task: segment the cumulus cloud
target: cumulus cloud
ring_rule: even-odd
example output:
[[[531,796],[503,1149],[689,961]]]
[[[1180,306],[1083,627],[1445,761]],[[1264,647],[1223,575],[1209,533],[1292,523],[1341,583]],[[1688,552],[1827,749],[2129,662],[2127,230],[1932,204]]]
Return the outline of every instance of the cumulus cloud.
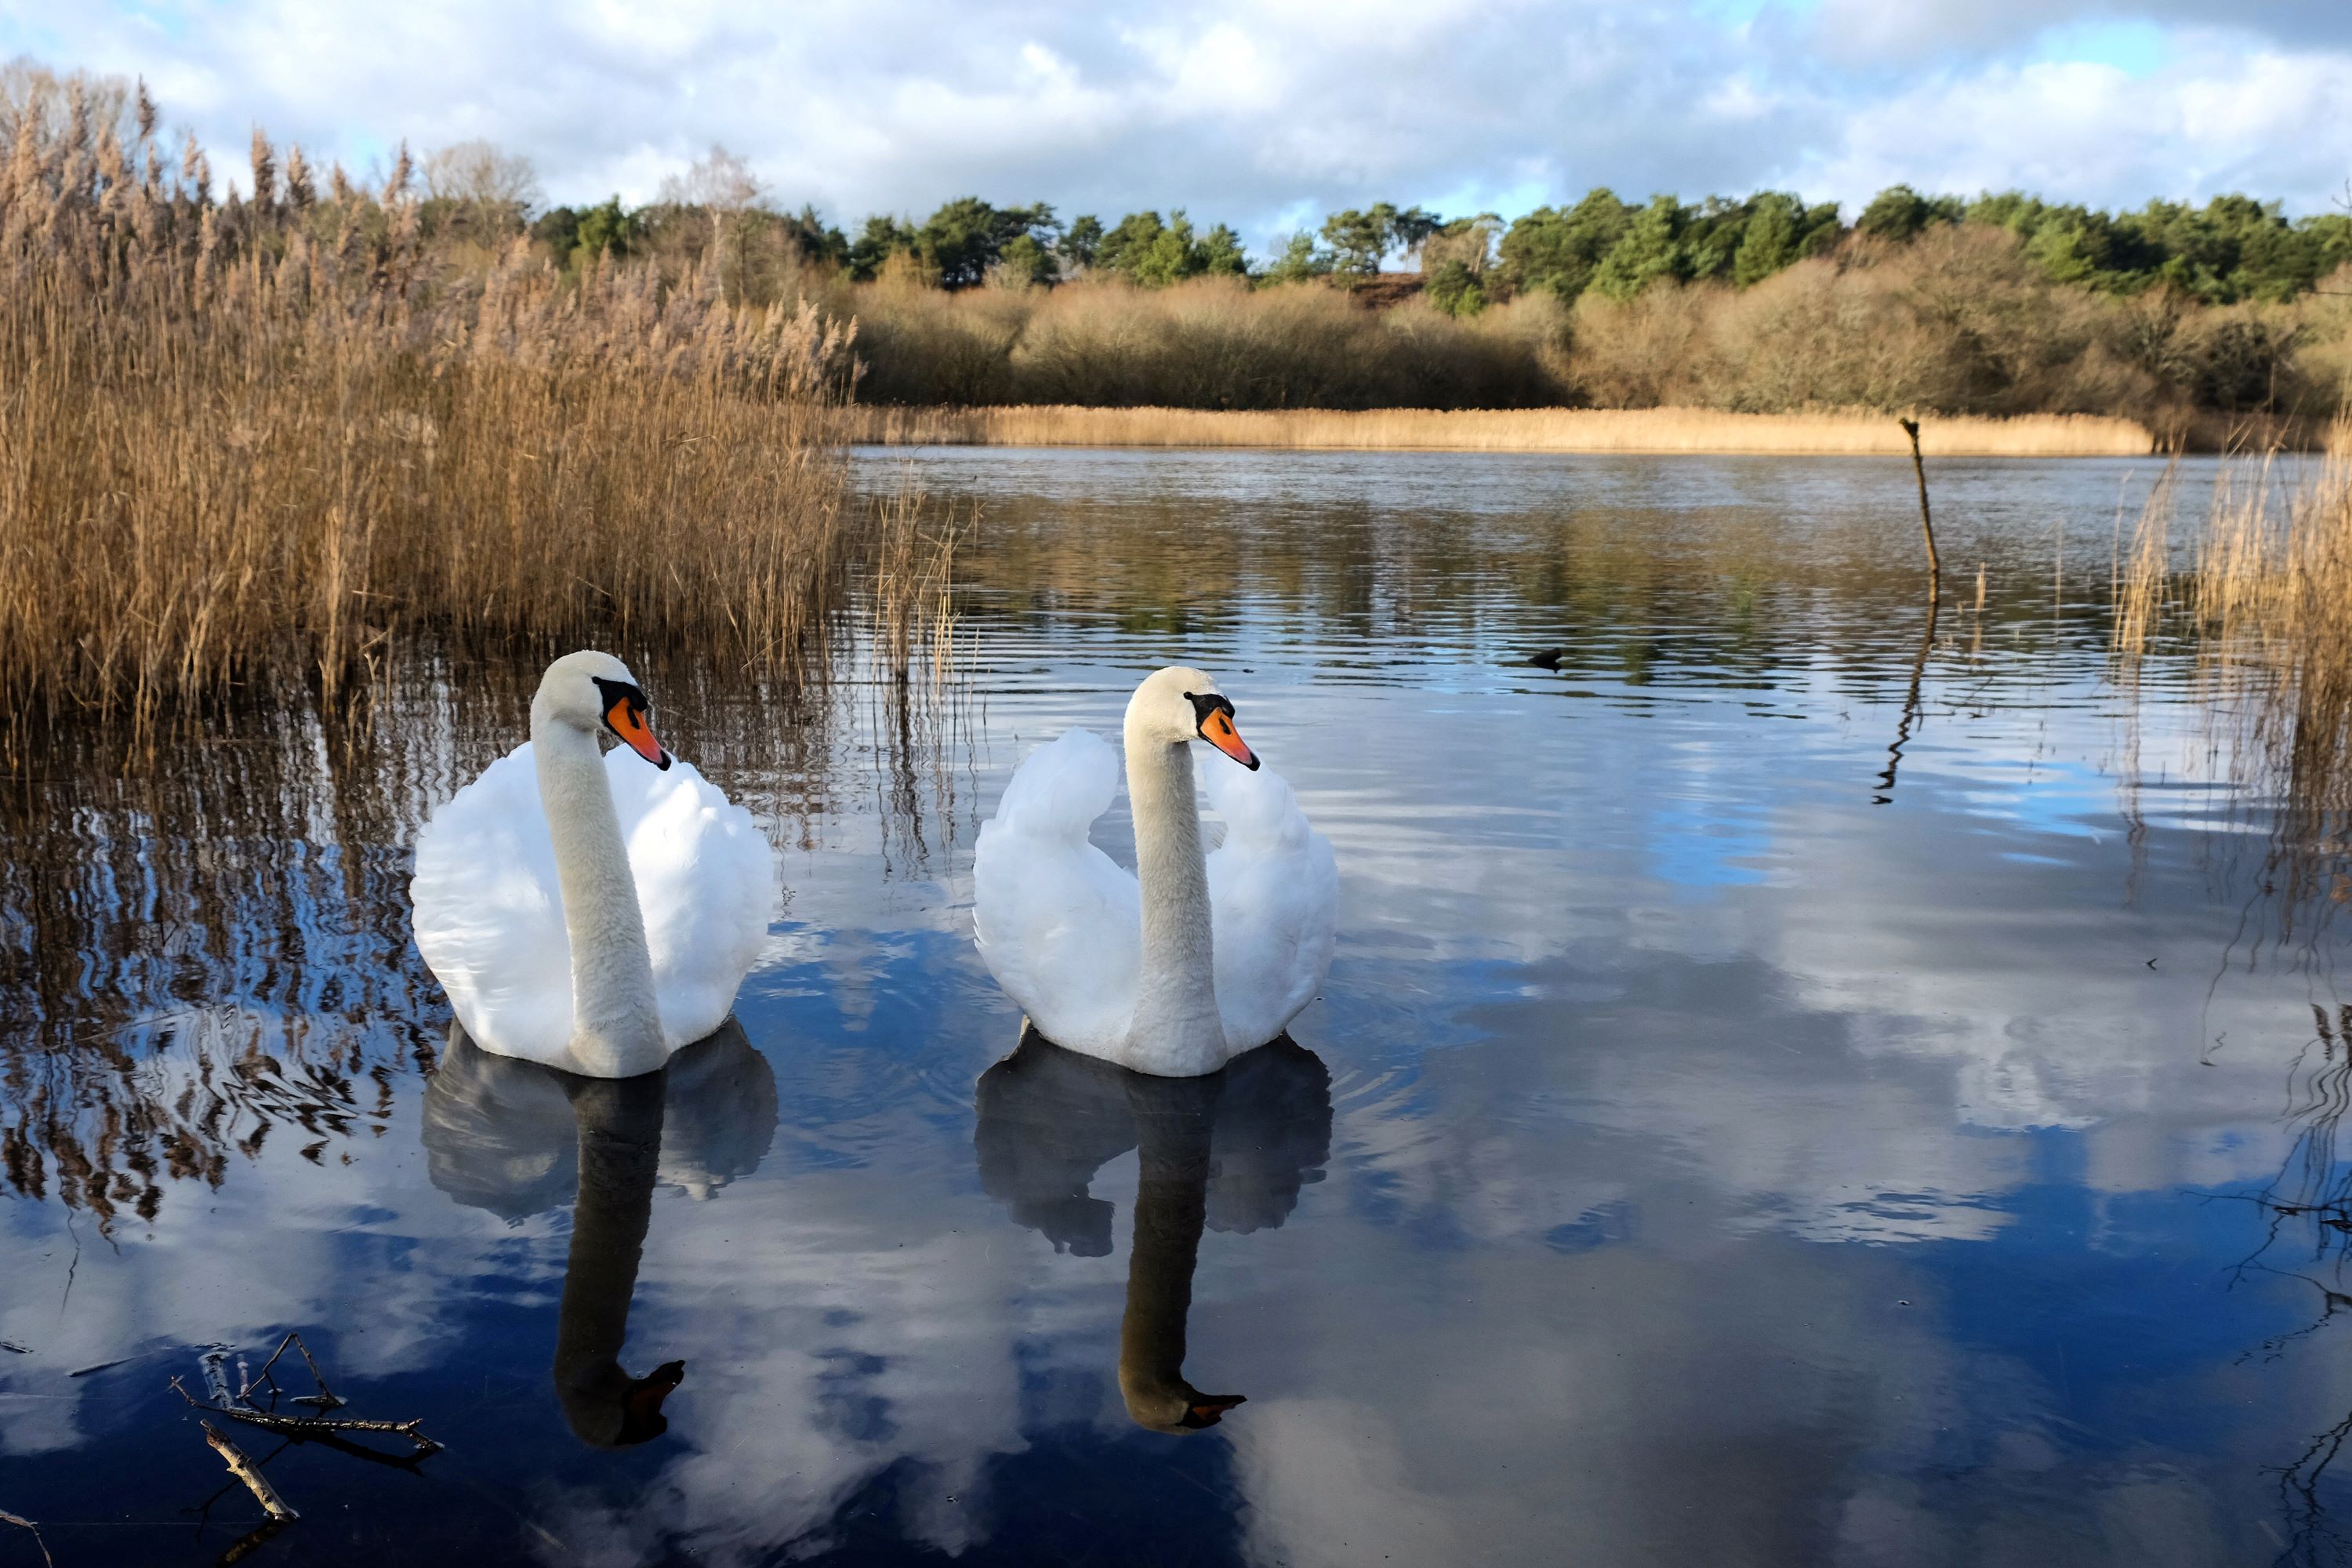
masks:
[[[846,219],[872,211],[919,213],[963,192],[1113,215],[1147,205],[1234,222],[1262,246],[1301,215],[1378,198],[1517,210],[1605,183],[1633,195],[1790,185],[1854,205],[1891,180],[1959,189],[2024,184],[2060,197],[2121,205],[2242,187],[2316,209],[2352,169],[2352,128],[2330,110],[2352,85],[2352,13],[2338,5],[2264,0],[2217,27],[2187,0],[1944,0],[1906,7],[1849,0],[1729,7],[1699,0],[1638,7],[1580,0],[1339,7],[1318,0],[1061,8],[915,0],[753,15],[719,5],[480,7],[423,0],[393,26],[354,0],[233,0],[220,5],[116,4],[0,11],[0,51],[148,77],[174,114],[224,150],[241,146],[251,123],[363,166],[402,135],[425,145],[484,136],[534,158],[554,199],[650,198],[660,180],[717,141],[749,157],[781,197]]]

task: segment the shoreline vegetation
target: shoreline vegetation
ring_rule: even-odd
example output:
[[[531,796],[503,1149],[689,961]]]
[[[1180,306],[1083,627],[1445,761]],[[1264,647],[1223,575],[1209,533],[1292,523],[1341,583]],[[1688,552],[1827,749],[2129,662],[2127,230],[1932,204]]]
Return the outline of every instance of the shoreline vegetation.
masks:
[[[2324,927],[2352,897],[2352,416],[2329,431],[2326,456],[2298,484],[2282,484],[2266,462],[2251,457],[2224,465],[2184,567],[2171,538],[2173,481],[2158,484],[2129,533],[2118,539],[2112,641],[2119,685],[2132,693],[2143,661],[2162,653],[2195,658],[2216,751],[2253,810],[2271,815],[2260,882],[2278,912],[2280,941]]]
[[[1890,450],[1897,411],[1925,416],[1928,452],[2248,449],[2304,443],[2343,408],[2352,362],[2352,214],[2294,218],[2242,196],[2112,216],[2005,195],[1965,202],[1892,188],[1853,217],[1780,194],[1634,205],[1603,191],[1508,222],[1374,204],[1253,259],[1231,228],[1141,211],[1111,224],[960,197],[925,219],[872,218],[856,237],[773,202],[743,162],[716,148],[642,207],[547,205],[527,161],[468,142],[357,178],[255,132],[243,170],[225,176],[191,136],[169,137],[143,85],[17,62],[0,67],[0,762],[23,772],[34,734],[81,715],[130,717],[135,750],[170,710],[308,691],[346,705],[394,653],[421,646],[539,655],[562,643],[675,648],[785,679],[820,669],[863,561],[898,655],[926,643],[898,621],[950,614],[943,583],[957,531],[851,499],[844,439],[1013,439],[1559,450]]]
[[[643,649],[688,638],[742,667],[792,673],[822,640],[854,536],[869,519],[853,509],[828,413],[846,385],[850,333],[809,305],[730,300],[710,267],[664,276],[648,263],[596,258],[575,278],[558,276],[519,241],[457,275],[430,241],[409,155],[371,187],[253,136],[248,185],[216,201],[206,155],[193,141],[167,151],[146,93],[74,81],[18,110],[0,180],[0,752],[22,769],[34,733],[77,715],[128,717],[134,748],[152,748],[164,713],[222,698],[270,702],[302,688],[340,707],[402,643],[546,647],[591,640]]]
[[[923,407],[858,405],[839,411],[840,425],[851,444],[898,447],[986,445],[1013,447],[1377,449],[1517,453],[1908,456],[1908,438],[1892,417],[1867,410],[1764,415],[1685,408],[1616,410],[1552,408],[1446,411],[1420,409],[1234,411],[1075,406]],[[1921,425],[1922,449],[1928,457],[2139,457],[2160,450],[2158,436],[2133,420],[2086,415],[2028,415],[2005,417],[1929,418]]]

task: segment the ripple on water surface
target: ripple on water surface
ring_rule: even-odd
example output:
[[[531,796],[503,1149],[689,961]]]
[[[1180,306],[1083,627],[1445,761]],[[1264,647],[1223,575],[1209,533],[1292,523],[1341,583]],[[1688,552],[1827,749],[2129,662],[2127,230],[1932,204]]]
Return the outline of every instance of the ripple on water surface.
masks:
[[[2116,522],[2157,480],[2151,463],[1947,462],[1933,470],[1943,552],[1968,587],[1926,602],[1907,463],[1831,460],[955,449],[915,458],[930,492],[982,510],[959,563],[959,683],[906,706],[856,674],[793,700],[627,647],[677,748],[751,807],[781,851],[790,896],[737,1008],[741,1035],[647,1100],[587,1096],[450,1043],[446,1006],[406,938],[406,851],[425,812],[519,738],[535,674],[418,657],[363,713],[246,712],[129,775],[99,736],[63,736],[5,805],[0,1099],[10,1263],[0,1288],[0,1506],[39,1521],[58,1563],[211,1561],[257,1522],[167,1384],[218,1342],[255,1362],[296,1328],[361,1415],[421,1418],[447,1447],[412,1478],[315,1445],[254,1444],[304,1518],[266,1546],[284,1561],[548,1560],[1401,1563],[2330,1561],[2344,1493],[2328,1458],[2352,1403],[2330,1371],[2347,1221],[2332,1137],[2347,1069],[2326,875],[2278,860],[2277,801],[2234,781],[2186,654],[2112,679],[2106,601]],[[1339,955],[1295,1042],[1206,1089],[1135,1084],[1031,1047],[970,941],[971,839],[1026,751],[1075,723],[1112,736],[1139,674],[1180,658],[1219,676],[1247,736],[1336,844],[1343,887]],[[1123,801],[1097,827],[1114,858],[1133,850]]]

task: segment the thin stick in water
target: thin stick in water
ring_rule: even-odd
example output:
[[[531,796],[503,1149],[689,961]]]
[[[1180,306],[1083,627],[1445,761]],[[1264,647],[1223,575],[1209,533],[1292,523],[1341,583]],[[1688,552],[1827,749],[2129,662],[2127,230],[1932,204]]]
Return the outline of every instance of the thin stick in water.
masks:
[[[422,1416],[404,1422],[328,1416],[299,1416],[280,1415],[231,1404],[207,1403],[194,1399],[176,1376],[170,1384],[191,1406],[290,1437],[311,1438],[331,1434],[358,1433],[392,1435],[404,1437],[422,1453],[438,1452],[445,1447],[421,1431]]]
[[[327,1384],[320,1368],[298,1331],[289,1331],[258,1373],[247,1379],[237,1396],[237,1403],[247,1404],[256,1386],[265,1383],[274,1389],[277,1385],[269,1373],[289,1346],[298,1350],[310,1371],[319,1392],[316,1395],[296,1396],[292,1402],[299,1405],[310,1405],[325,1411],[338,1408],[348,1403],[334,1394]]]
[[[32,1534],[46,1563],[54,1568],[54,1563],[38,1527],[36,1522],[5,1510],[0,1510],[0,1521],[26,1530]]]
[[[229,1468],[249,1489],[273,1521],[290,1522],[299,1518],[299,1514],[282,1497],[256,1465],[227,1436],[207,1421],[201,1423],[208,1443],[222,1455]]]
[[[200,1366],[208,1394],[215,1405],[225,1408],[235,1403],[226,1379],[225,1365],[229,1352],[224,1348],[215,1347],[205,1352],[200,1359]]]
[[[1938,555],[1933,533],[1927,489],[1920,445],[1918,422],[1909,417],[1900,417],[1897,422],[1909,438],[1918,491],[1923,532],[1931,578],[1931,595],[1939,589],[1940,567]]]

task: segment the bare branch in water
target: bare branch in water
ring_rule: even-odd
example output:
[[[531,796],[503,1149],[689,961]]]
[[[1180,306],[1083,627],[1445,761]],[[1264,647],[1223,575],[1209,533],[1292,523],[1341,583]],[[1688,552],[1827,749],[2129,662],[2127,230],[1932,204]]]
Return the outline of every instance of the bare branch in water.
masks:
[[[332,1434],[361,1433],[393,1435],[406,1438],[423,1454],[437,1453],[445,1447],[421,1432],[422,1417],[402,1422],[325,1416],[299,1416],[279,1415],[233,1404],[226,1405],[196,1400],[175,1376],[170,1384],[191,1406],[291,1437],[318,1438]]]
[[[314,1395],[293,1396],[292,1403],[313,1405],[321,1410],[334,1410],[348,1403],[334,1394],[327,1384],[322,1373],[298,1331],[289,1331],[257,1374],[243,1380],[236,1402],[241,1405],[251,1405],[250,1397],[256,1387],[265,1384],[275,1393],[278,1389],[270,1372],[289,1346],[299,1351],[314,1379],[318,1391]]]
[[[290,1522],[299,1518],[299,1514],[282,1497],[257,1467],[224,1434],[209,1422],[202,1422],[206,1441],[222,1455],[229,1468],[248,1489],[273,1521]]]
[[[36,1522],[5,1510],[0,1510],[0,1522],[24,1529],[32,1534],[48,1568],[54,1568],[54,1562]]]
[[[229,1389],[225,1366],[229,1352],[224,1347],[215,1346],[206,1351],[200,1359],[200,1366],[210,1401],[215,1406],[226,1409],[236,1403]]]

